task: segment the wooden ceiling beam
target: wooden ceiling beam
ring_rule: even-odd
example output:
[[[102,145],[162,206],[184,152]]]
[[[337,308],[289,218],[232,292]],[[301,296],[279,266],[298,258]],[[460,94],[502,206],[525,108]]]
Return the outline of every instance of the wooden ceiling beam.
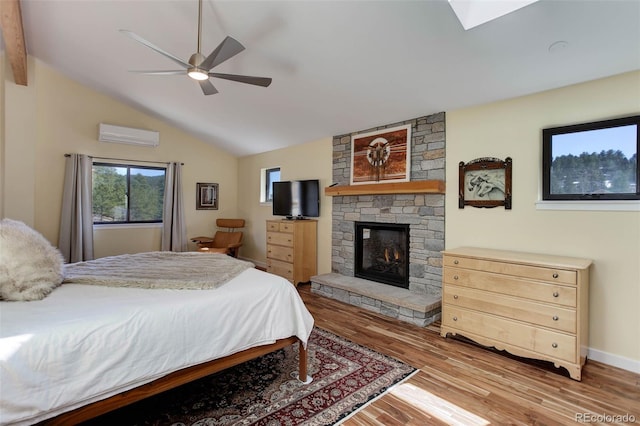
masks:
[[[12,69],[15,83],[19,85],[27,86],[27,58],[26,47],[21,15],[20,0],[0,0],[0,24],[5,45],[6,53]]]

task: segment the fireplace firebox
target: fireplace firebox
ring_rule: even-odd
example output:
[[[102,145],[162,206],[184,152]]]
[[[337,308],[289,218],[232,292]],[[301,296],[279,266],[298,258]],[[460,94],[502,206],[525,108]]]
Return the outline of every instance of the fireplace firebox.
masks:
[[[409,224],[382,223],[378,222],[355,222],[355,256],[354,273],[356,277],[404,288],[409,288]]]

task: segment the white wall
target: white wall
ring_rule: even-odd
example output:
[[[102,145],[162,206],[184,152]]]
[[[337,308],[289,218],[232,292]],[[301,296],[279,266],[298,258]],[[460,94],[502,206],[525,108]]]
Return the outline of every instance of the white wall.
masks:
[[[640,71],[609,78],[486,105],[447,112],[447,144],[446,247],[475,246],[582,257],[592,259],[590,299],[590,344],[593,358],[608,359],[611,355],[622,365],[640,372],[640,243],[640,211],[559,211],[537,210],[535,202],[540,199],[542,154],[541,132],[543,128],[614,118],[640,113]],[[503,159],[508,156],[513,157],[513,210],[506,210],[502,207],[491,209],[457,208],[458,163],[481,157],[497,157]]]

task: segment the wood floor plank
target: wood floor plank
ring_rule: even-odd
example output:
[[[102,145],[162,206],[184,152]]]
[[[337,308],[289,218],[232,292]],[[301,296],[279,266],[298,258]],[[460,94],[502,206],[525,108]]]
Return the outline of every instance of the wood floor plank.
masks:
[[[433,425],[448,424],[471,425],[481,424],[552,425],[575,424],[580,416],[625,416],[640,425],[640,375],[590,360],[584,366],[581,383],[570,379],[565,369],[557,369],[550,363],[514,357],[506,353],[484,348],[463,339],[443,338],[439,335],[439,322],[422,328],[311,293],[309,285],[299,285],[299,291],[318,326],[407,363],[421,371],[345,421],[346,426]],[[593,417],[601,423],[608,423],[601,417]]]

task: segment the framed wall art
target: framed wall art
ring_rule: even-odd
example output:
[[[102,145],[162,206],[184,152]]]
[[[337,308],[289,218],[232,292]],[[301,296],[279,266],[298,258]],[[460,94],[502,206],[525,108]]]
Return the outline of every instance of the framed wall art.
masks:
[[[463,209],[465,205],[483,208],[491,208],[499,206],[503,206],[507,209],[511,209],[512,193],[512,160],[509,156],[505,160],[489,157],[475,159],[467,163],[459,162],[459,208]]]
[[[351,184],[367,184],[385,182],[405,182],[410,180],[410,170],[411,124],[361,134],[353,135],[351,139],[352,158],[351,167]]]
[[[196,206],[196,210],[218,210],[218,195],[219,195],[217,183],[197,183]]]

